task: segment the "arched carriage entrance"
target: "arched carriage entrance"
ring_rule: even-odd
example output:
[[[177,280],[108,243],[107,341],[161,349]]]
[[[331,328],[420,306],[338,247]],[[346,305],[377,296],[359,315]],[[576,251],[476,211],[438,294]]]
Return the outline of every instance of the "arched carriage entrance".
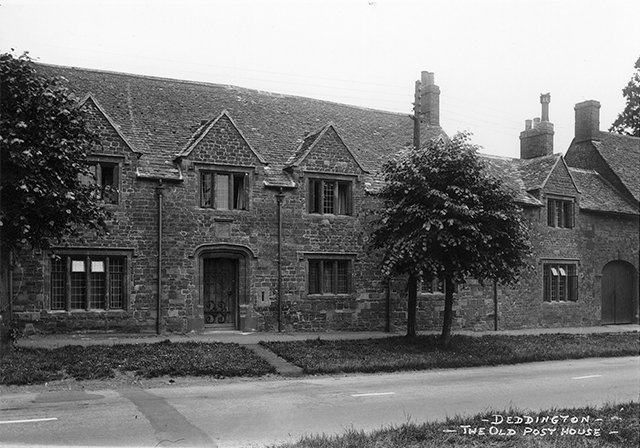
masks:
[[[200,301],[203,310],[204,330],[230,330],[243,329],[244,314],[249,302],[249,274],[250,260],[255,257],[250,249],[245,246],[225,244],[201,245],[196,252],[199,263],[199,277]]]
[[[602,324],[624,324],[637,322],[637,310],[638,306],[637,297],[637,273],[635,267],[631,264],[625,261],[618,260],[610,262],[603,267],[602,274]]]

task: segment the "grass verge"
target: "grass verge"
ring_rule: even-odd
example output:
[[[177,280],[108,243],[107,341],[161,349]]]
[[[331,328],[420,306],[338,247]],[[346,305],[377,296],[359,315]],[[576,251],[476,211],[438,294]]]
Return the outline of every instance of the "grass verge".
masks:
[[[358,372],[362,373],[486,366],[555,360],[638,355],[639,343],[638,333],[603,333],[599,334],[552,334],[512,336],[508,335],[487,335],[482,337],[453,335],[450,349],[444,350],[439,347],[439,335],[426,335],[411,339],[402,336],[376,339],[352,340],[325,340],[317,339],[289,342],[261,342],[261,344],[286,360],[302,368],[306,374],[320,374]]]
[[[151,344],[125,344],[109,346],[69,346],[53,349],[40,349],[16,348],[13,353],[3,358],[0,367],[0,384],[7,385],[35,384],[68,378],[79,380],[107,379],[115,377],[115,371],[132,372],[143,378],[153,378],[165,375],[180,376],[207,376],[218,377],[261,376],[276,371],[270,364],[241,345],[226,343],[199,343],[193,342],[177,343],[165,342]]]
[[[490,411],[470,417],[455,417],[442,422],[418,424],[409,422],[400,426],[385,428],[369,433],[352,429],[343,434],[334,436],[320,435],[303,437],[297,442],[281,444],[276,448],[366,448],[370,447],[399,448],[430,448],[451,447],[466,448],[477,447],[564,448],[587,447],[638,447],[640,440],[640,404],[635,401],[621,404],[609,405],[598,408],[588,407],[572,409],[553,409],[540,412],[524,412],[513,409],[501,412]]]

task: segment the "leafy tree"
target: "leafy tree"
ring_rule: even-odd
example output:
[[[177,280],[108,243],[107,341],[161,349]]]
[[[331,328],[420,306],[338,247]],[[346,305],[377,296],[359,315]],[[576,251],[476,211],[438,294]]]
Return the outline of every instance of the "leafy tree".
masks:
[[[433,139],[423,148],[409,150],[397,159],[387,162],[383,167],[385,184],[379,195],[386,205],[375,217],[371,242],[373,249],[383,249],[382,268],[385,275],[408,275],[408,310],[407,337],[413,337],[416,333],[415,328],[418,280],[429,281],[433,279],[443,279],[445,284],[445,309],[441,343],[446,348],[450,343],[454,285],[472,277],[480,281],[492,280],[507,283],[515,281],[526,265],[525,260],[531,251],[528,239],[528,230],[521,218],[521,211],[514,201],[513,194],[502,185],[500,180],[488,174],[484,163],[477,155],[477,147],[469,142],[469,135],[461,133],[449,140]]]
[[[2,251],[26,248],[48,248],[51,242],[90,228],[100,231],[105,231],[105,211],[95,196],[94,187],[81,183],[80,176],[92,176],[87,163],[87,154],[97,142],[96,136],[88,130],[76,101],[57,79],[49,79],[39,74],[31,60],[26,54],[17,58],[9,54],[0,54],[0,143],[2,150],[0,163],[2,168],[0,218],[2,226]]]
[[[633,136],[640,137],[640,56],[634,66],[636,70],[626,87],[622,89],[623,95],[626,99],[626,105],[624,109],[618,116],[608,131]]]
[[[106,231],[104,209],[96,198],[94,187],[81,184],[80,176],[91,176],[87,162],[87,154],[98,140],[87,128],[77,103],[57,79],[49,79],[39,74],[35,66],[27,54],[18,57],[8,54],[0,54],[0,175],[0,289],[5,324],[0,332],[4,342],[7,333],[7,317],[5,312],[10,303],[6,291],[8,256],[9,252],[32,248],[47,248],[53,242],[92,228],[100,233]]]

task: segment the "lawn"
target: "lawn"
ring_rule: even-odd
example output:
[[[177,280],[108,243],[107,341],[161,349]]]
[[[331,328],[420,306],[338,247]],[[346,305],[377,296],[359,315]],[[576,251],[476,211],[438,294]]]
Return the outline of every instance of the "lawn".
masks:
[[[225,343],[198,343],[194,342],[176,343],[166,341],[153,344],[125,344],[109,346],[69,346],[53,349],[40,349],[16,348],[12,354],[3,358],[0,367],[0,384],[7,385],[35,384],[69,378],[80,380],[105,379],[113,378],[116,371],[131,372],[142,378],[153,378],[165,375],[178,376],[206,376],[217,377],[260,376],[276,372],[270,364],[241,345]]]
[[[491,335],[479,337],[455,335],[452,339],[452,347],[447,350],[439,349],[437,336],[421,336],[412,340],[401,336],[375,339],[327,341],[319,339],[291,342],[261,342],[263,346],[302,368],[308,374],[351,372],[366,373],[498,365],[551,360],[638,355],[638,333],[584,334],[583,335],[555,334],[524,336]],[[275,373],[275,369],[252,351],[239,344],[190,342],[173,343],[167,341],[153,344],[124,344],[108,346],[69,346],[53,349],[32,349],[18,347],[0,363],[0,385],[40,384],[61,379],[100,380],[114,378],[117,372],[133,374],[141,378],[201,376],[214,377],[254,377]]]
[[[334,436],[320,435],[303,437],[297,442],[278,445],[271,448],[408,448],[434,448],[447,447],[470,448],[485,447],[500,448],[505,447],[536,448],[615,447],[638,447],[640,440],[640,404],[636,402],[608,405],[598,408],[589,407],[573,409],[554,409],[537,412],[513,410],[496,412],[490,411],[470,417],[457,417],[438,422],[420,424],[409,422],[400,426],[385,428],[369,433],[352,429],[343,434]]]
[[[261,342],[262,345],[288,361],[300,367],[308,374],[320,374],[356,372],[380,372],[485,366],[555,360],[639,355],[639,333],[599,333],[582,335],[568,334],[520,335],[516,336],[501,335],[471,336],[453,335],[450,349],[444,350],[439,347],[439,335],[426,335],[411,339],[402,336],[376,339],[331,341],[318,339],[290,342]]]

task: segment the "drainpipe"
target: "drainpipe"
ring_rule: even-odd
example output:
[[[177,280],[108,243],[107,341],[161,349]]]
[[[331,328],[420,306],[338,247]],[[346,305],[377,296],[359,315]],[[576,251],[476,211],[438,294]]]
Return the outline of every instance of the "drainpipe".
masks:
[[[498,296],[497,285],[497,281],[494,281],[493,284],[494,314],[494,330],[498,332]]]
[[[161,305],[162,281],[162,238],[163,216],[163,194],[164,188],[162,179],[159,179],[159,183],[156,189],[156,193],[158,200],[158,215],[157,219],[158,223],[158,235],[157,248],[158,252],[157,267],[157,311],[156,330],[157,334],[162,334],[163,331]]]
[[[14,272],[14,255],[13,251],[9,251],[8,276],[8,301],[7,310],[9,319],[13,319],[13,308],[12,304],[13,298],[13,286],[14,282],[13,278]]]
[[[282,187],[275,196],[277,202],[278,224],[277,242],[278,248],[277,262],[278,270],[278,296],[277,300],[278,304],[278,332],[282,332],[282,204],[284,197]]]
[[[386,332],[391,332],[391,279],[392,278],[388,277],[386,283]]]

